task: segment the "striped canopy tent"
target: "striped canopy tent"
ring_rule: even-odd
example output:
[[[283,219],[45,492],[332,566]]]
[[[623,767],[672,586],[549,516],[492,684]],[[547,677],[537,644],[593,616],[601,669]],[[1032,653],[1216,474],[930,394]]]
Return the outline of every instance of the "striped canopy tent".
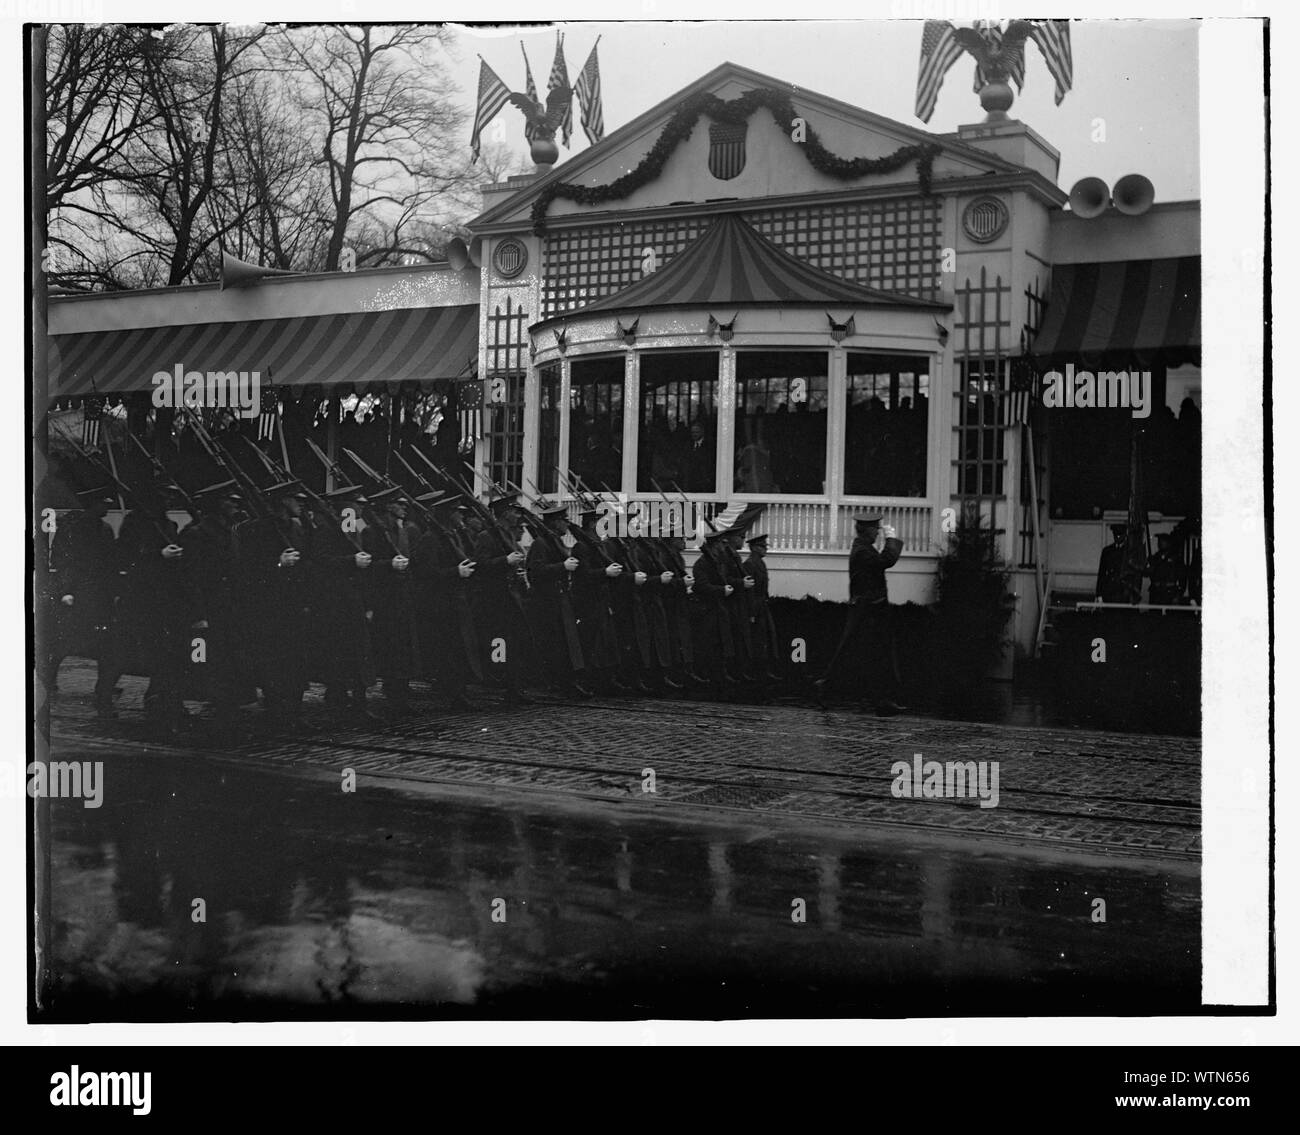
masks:
[[[1053,268],[1051,289],[1043,321],[1029,351],[1041,363],[1074,362],[1077,366],[1179,364],[1199,361],[1201,342],[1200,309],[1200,256],[1059,265]]]
[[[595,314],[626,313],[658,308],[828,306],[949,310],[950,305],[856,285],[810,265],[771,243],[736,214],[724,214],[699,238],[662,268],[624,289],[570,313],[537,324]]]
[[[328,388],[351,385],[360,390],[370,385],[457,378],[471,372],[478,353],[478,309],[475,304],[202,324],[173,325],[50,336],[48,393],[52,401],[90,394],[118,394],[150,390],[152,375],[182,365],[186,371],[258,371],[264,382],[291,387],[318,385]]]

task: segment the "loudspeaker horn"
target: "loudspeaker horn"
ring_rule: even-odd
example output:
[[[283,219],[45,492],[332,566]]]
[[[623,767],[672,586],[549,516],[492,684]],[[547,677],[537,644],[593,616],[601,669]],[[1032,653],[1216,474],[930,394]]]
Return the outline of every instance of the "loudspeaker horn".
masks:
[[[1102,179],[1095,177],[1085,177],[1076,182],[1069,195],[1069,202],[1072,212],[1083,219],[1092,219],[1105,212],[1110,202],[1110,189]]]
[[[242,285],[263,277],[296,275],[293,271],[270,268],[242,261],[223,251],[220,284],[220,291]]]
[[[1142,215],[1150,209],[1154,201],[1154,188],[1152,182],[1144,176],[1134,173],[1123,177],[1114,185],[1113,198],[1116,209],[1123,214],[1131,216]]]
[[[476,236],[472,240],[468,248],[469,261],[474,267],[482,267],[481,257],[482,253],[483,239],[481,236]]]
[[[463,240],[457,237],[452,239],[446,246],[445,255],[452,268],[459,271],[467,267],[471,261],[469,251]]]

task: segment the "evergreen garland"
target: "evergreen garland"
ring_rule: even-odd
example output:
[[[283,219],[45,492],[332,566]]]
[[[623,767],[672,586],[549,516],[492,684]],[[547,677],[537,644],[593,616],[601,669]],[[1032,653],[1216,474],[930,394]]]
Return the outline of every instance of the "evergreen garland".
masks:
[[[588,207],[622,199],[659,177],[670,155],[690,137],[701,114],[729,124],[743,124],[759,106],[770,110],[779,129],[790,137],[794,130],[795,111],[787,93],[771,88],[753,89],[728,102],[709,92],[698,93],[685,101],[673,115],[648,153],[635,168],[607,185],[586,186],[570,182],[554,182],[543,189],[532,209],[533,233],[544,234],[550,202],[560,197]],[[914,161],[918,164],[919,188],[924,195],[930,195],[932,162],[943,147],[931,142],[905,146],[884,157],[843,159],[828,150],[805,119],[801,147],[809,163],[822,173],[844,180],[893,172]]]

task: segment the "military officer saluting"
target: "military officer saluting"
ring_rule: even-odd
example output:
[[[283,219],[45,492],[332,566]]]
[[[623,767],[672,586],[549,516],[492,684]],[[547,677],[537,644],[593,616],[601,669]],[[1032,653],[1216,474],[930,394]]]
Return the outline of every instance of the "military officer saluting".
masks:
[[[874,700],[877,716],[896,715],[901,709],[894,699],[897,687],[897,679],[894,671],[891,617],[885,572],[896,563],[903,549],[903,543],[890,525],[882,526],[882,517],[868,516],[855,519],[855,539],[850,551],[850,606],[846,626],[823,675],[814,684],[819,705],[848,647],[864,632],[868,640],[870,695]]]

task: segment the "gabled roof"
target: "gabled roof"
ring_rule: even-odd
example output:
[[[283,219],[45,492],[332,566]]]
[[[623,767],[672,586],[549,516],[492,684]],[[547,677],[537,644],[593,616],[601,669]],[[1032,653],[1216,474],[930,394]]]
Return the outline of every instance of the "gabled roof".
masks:
[[[837,307],[887,307],[947,311],[950,305],[860,286],[815,268],[770,242],[734,213],[720,215],[708,230],[662,268],[618,292],[554,319],[659,308],[817,305]]]
[[[755,88],[772,88],[789,92],[801,109],[823,109],[856,119],[862,126],[900,137],[900,146],[937,141],[948,154],[966,158],[986,170],[1007,173],[1026,172],[1025,168],[946,134],[940,135],[882,116],[845,102],[730,62],[724,62],[681,90],[646,111],[573,158],[555,167],[520,191],[496,203],[468,225],[470,229],[499,222],[536,198],[547,185],[557,180],[580,181],[585,171],[602,161],[606,155],[661,122],[666,122],[684,101],[698,93],[715,89],[731,80]]]

